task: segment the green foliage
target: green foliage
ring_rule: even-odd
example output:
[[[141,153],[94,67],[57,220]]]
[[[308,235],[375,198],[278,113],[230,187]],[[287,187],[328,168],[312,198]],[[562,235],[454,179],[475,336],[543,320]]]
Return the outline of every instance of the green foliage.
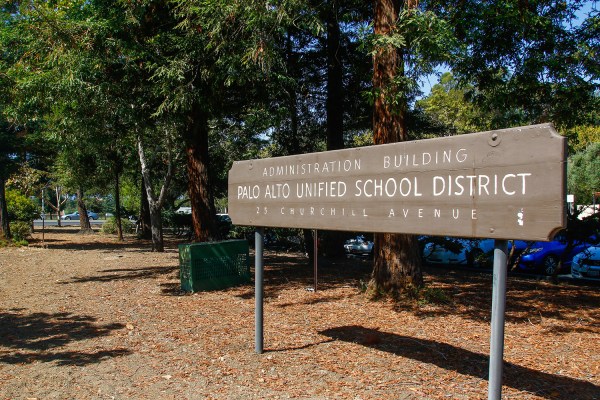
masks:
[[[467,100],[466,95],[467,91],[473,89],[468,87],[464,88],[460,87],[458,82],[451,73],[447,72],[442,75],[440,83],[433,86],[431,92],[427,97],[416,102],[416,107],[423,110],[425,114],[432,118],[438,123],[446,127],[447,132],[461,134],[487,130],[490,126],[490,122],[474,103]]]
[[[449,304],[452,300],[444,290],[440,288],[424,287],[420,293],[420,304]]]
[[[450,61],[450,67],[459,80],[473,86],[469,95],[490,117],[494,128],[548,122],[567,127],[589,122],[589,115],[598,105],[598,79],[600,75],[598,59],[598,43],[599,31],[597,12],[593,7],[586,9],[584,1],[539,1],[533,2],[507,1],[491,2],[452,0],[448,1],[428,1],[426,5],[440,17],[452,25],[455,37],[461,44],[461,50]]]
[[[349,142],[348,147],[360,147],[373,145],[373,134],[371,130],[367,131],[353,134],[350,139],[350,144]]]
[[[219,213],[225,213],[228,208],[228,198],[226,197],[215,198],[215,208],[218,214]]]
[[[596,125],[580,125],[565,130],[564,133],[569,139],[569,147],[570,153],[576,153],[584,150],[590,145],[594,143],[600,143],[600,126]]]
[[[4,120],[4,116],[0,113],[0,142],[3,146],[0,146],[0,179],[7,180],[12,173],[18,169],[18,160],[17,156],[22,147],[22,139],[18,137],[17,133],[14,129],[10,127],[8,122]],[[2,105],[0,102],[0,110],[2,110]]]
[[[27,222],[23,221],[14,221],[10,223],[11,236],[12,235],[14,241],[18,243],[27,240],[31,235],[31,224]]]
[[[10,221],[22,221],[30,223],[35,219],[39,217],[39,212],[36,205],[32,200],[15,190],[10,189],[6,191],[6,197],[8,213]]]
[[[451,302],[451,298],[448,295],[443,289],[439,288],[434,288],[427,286],[422,287],[418,287],[413,285],[409,285],[404,291],[404,295],[409,299],[416,301],[418,305],[423,306],[430,304],[448,304]]]
[[[111,217],[101,226],[101,232],[107,234],[117,234],[118,232],[117,221],[115,217]],[[123,233],[135,233],[135,226],[133,222],[128,219],[121,218],[121,225]]]
[[[257,228],[249,226],[245,226],[233,225],[228,234],[227,238],[230,239],[244,239],[244,238],[248,239],[251,245],[254,245],[254,234]]]
[[[134,216],[139,215],[140,206],[141,202],[140,186],[139,182],[134,182],[134,180],[126,176],[127,179],[121,179],[121,205],[124,210]]]
[[[592,204],[592,193],[600,190],[600,141],[590,145],[584,150],[570,157],[568,163],[568,179],[567,181],[569,193],[574,194],[577,204]]]

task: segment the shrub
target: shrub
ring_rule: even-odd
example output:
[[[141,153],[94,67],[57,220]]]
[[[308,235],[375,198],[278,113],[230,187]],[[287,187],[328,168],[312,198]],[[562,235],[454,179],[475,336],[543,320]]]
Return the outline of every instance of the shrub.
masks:
[[[101,232],[108,234],[117,234],[117,225],[115,217],[111,217],[101,226]],[[121,218],[121,226],[124,233],[133,233],[135,230],[135,226],[133,222],[127,219]]]
[[[30,222],[20,221],[14,221],[10,223],[10,229],[13,240],[17,242],[20,242],[25,240],[31,236],[31,226]]]
[[[31,223],[35,219],[39,217],[39,213],[36,204],[31,200],[16,190],[8,189],[6,192],[6,198],[9,221],[23,221]]]

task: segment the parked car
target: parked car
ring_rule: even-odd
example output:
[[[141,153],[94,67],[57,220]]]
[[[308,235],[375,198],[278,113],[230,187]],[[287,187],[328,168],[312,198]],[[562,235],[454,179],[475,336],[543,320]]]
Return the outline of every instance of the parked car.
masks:
[[[548,242],[523,242],[519,241],[516,245],[516,256],[521,253],[521,258],[518,264],[518,270],[522,271],[541,272],[550,275],[557,273],[561,259],[563,262],[562,269],[566,269],[570,268],[573,257],[577,254],[585,250],[593,245],[596,238],[592,237],[584,241],[580,240],[575,240],[571,247],[564,231],[557,234],[553,240]]]
[[[473,267],[491,266],[494,243],[494,239],[478,239],[435,237],[422,238],[424,244],[422,254],[424,263],[438,265],[463,265]]]
[[[365,239],[363,235],[358,235],[357,237],[349,239],[344,243],[344,248],[346,253],[351,254],[372,254],[373,250],[373,242]]]
[[[575,255],[572,260],[571,267],[571,273],[573,278],[600,278],[600,246],[592,246]]]
[[[62,220],[79,220],[79,212],[77,211],[75,212],[70,214],[66,214],[62,216],[61,217]],[[99,218],[97,213],[91,211],[87,211],[88,217],[89,219],[96,220]]]

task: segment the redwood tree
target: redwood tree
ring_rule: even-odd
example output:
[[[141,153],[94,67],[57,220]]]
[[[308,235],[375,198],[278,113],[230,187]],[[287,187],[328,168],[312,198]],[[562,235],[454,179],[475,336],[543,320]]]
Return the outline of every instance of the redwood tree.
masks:
[[[189,114],[186,132],[186,148],[185,148],[187,163],[188,187],[188,194],[192,209],[192,222],[196,241],[203,242],[218,239],[216,236],[218,231],[216,225],[215,217],[216,213],[209,178],[209,135],[208,114],[200,110],[200,106],[196,105]]]
[[[373,122],[373,135],[375,144],[381,144],[397,142],[407,140],[406,116],[407,104],[403,89],[399,87],[397,76],[403,74],[404,68],[404,51],[384,41],[380,41],[373,52],[373,81],[374,99]],[[395,295],[400,293],[409,286],[421,287],[423,282],[418,244],[415,235],[380,233],[375,235],[374,258],[374,267],[371,281],[369,285],[371,293],[383,293]],[[374,36],[391,36],[395,28],[399,13],[402,6],[412,8],[412,4],[403,5],[400,0],[374,0]]]

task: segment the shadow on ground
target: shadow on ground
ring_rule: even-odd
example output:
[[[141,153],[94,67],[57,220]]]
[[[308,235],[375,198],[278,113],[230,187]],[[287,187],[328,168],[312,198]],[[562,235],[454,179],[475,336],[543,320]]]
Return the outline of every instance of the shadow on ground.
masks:
[[[83,277],[76,277],[58,283],[67,285],[74,283],[101,282],[107,282],[129,280],[150,279],[165,275],[173,274],[179,270],[177,266],[158,266],[154,267],[144,266],[145,267],[133,268],[109,269],[99,271],[99,275]]]
[[[507,284],[506,323],[528,323],[537,324],[547,320],[560,320],[569,322],[569,328],[559,328],[571,332],[587,332],[600,333],[597,327],[588,322],[600,319],[600,293],[595,286],[575,285],[566,282],[556,283],[518,276],[509,276]],[[444,301],[434,302],[432,307],[422,307],[415,301],[400,301],[395,306],[398,311],[409,310],[419,317],[426,318],[456,314],[475,321],[489,321],[491,312],[492,288],[492,273],[423,266],[427,289],[443,292]],[[304,257],[296,253],[279,253],[265,252],[264,292],[265,298],[276,298],[280,291],[294,287],[312,288],[315,282],[313,265]],[[317,278],[318,291],[325,291],[331,288],[342,287],[351,287],[362,291],[369,280],[372,269],[372,259],[352,257],[338,260],[319,259]],[[581,310],[585,309],[590,321],[572,320],[572,315]],[[249,286],[247,290],[238,295],[243,298],[254,298],[254,288]]]
[[[488,355],[472,352],[449,344],[426,339],[419,339],[380,331],[359,326],[341,326],[318,332],[323,335],[336,340],[354,343],[425,363],[432,364],[445,369],[480,378],[486,378],[488,373]],[[503,384],[521,391],[529,392],[548,399],[595,399],[600,397],[600,387],[589,382],[558,375],[549,374],[510,363],[504,363],[504,369]]]
[[[131,353],[127,349],[95,350],[90,352],[68,351],[62,348],[70,343],[107,335],[114,331],[126,328],[121,324],[96,324],[94,317],[74,315],[67,313],[56,313],[52,314],[42,313],[23,314],[20,310],[0,313],[0,363],[13,364],[25,364],[37,362],[56,362],[60,365],[83,365],[100,362],[104,359],[126,355]]]

